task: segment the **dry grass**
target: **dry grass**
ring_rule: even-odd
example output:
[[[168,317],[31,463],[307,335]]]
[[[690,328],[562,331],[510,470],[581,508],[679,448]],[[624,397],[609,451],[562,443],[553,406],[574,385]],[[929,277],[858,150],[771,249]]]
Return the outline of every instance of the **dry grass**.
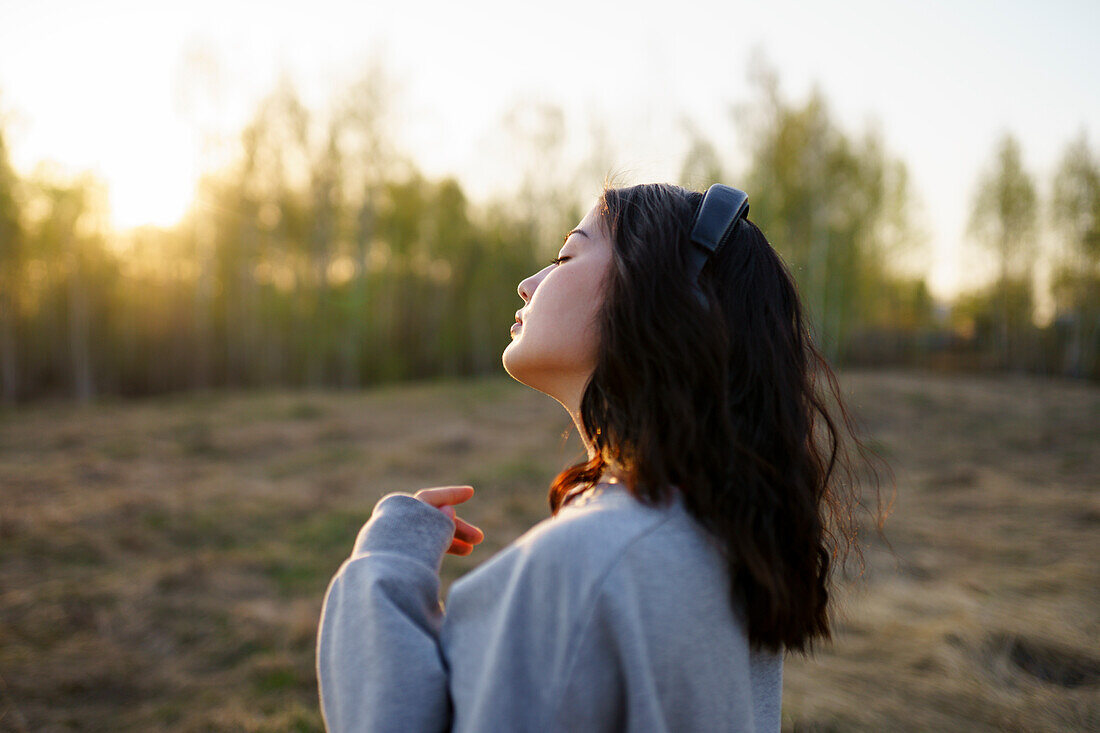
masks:
[[[581,452],[560,405],[505,378],[394,387],[359,393],[214,394],[85,408],[48,405],[0,416],[0,730],[317,730],[320,726],[313,661],[316,624],[324,589],[376,500],[386,492],[445,484],[471,484],[479,491],[464,513],[488,534],[472,557],[445,559],[444,587],[547,514],[545,488],[554,473]],[[853,406],[895,471],[898,497],[886,528],[894,553],[872,536],[863,579],[839,586],[837,637],[810,661],[787,657],[783,719],[786,730],[1100,730],[1100,583],[1096,559],[1100,552],[1100,389],[1081,384],[1013,378],[948,378],[909,373],[871,372],[841,375]]]

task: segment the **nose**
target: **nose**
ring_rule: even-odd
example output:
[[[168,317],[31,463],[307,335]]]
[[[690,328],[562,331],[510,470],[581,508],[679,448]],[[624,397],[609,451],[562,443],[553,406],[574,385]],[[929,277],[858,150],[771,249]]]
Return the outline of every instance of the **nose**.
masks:
[[[518,288],[517,288],[519,296],[523,299],[525,303],[529,301],[534,291],[537,287],[539,280],[539,273],[536,273],[520,282]]]

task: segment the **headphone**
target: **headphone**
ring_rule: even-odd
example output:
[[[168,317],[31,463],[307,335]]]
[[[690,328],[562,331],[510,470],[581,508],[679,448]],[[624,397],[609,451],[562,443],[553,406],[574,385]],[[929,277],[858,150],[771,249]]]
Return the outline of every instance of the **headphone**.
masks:
[[[706,299],[699,286],[698,281],[702,268],[709,260],[725,243],[741,219],[746,217],[749,209],[748,196],[744,191],[716,182],[707,189],[701,205],[695,216],[690,237],[691,241],[695,246],[690,249],[688,267],[696,295],[703,307],[707,307]]]

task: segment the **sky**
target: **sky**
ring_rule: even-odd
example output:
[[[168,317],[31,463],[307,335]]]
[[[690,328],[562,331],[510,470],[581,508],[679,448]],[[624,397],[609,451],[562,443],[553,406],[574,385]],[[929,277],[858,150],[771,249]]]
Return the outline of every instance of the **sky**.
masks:
[[[320,109],[377,57],[397,82],[398,142],[429,176],[455,175],[475,201],[516,185],[516,167],[498,130],[503,113],[516,103],[549,101],[563,106],[570,135],[566,156],[584,156],[592,124],[600,123],[617,151],[612,166],[633,182],[676,179],[687,143],[682,120],[688,118],[720,148],[734,184],[745,163],[729,109],[753,98],[747,68],[755,49],[777,70],[783,97],[800,104],[816,84],[839,125],[854,136],[875,125],[889,154],[907,163],[921,223],[929,233],[927,276],[933,294],[944,299],[990,275],[987,258],[964,235],[976,179],[992,160],[996,142],[1005,131],[1016,135],[1043,199],[1065,144],[1084,131],[1094,151],[1100,152],[1100,4],[1092,0],[1033,3],[924,0],[919,3],[854,0],[827,2],[607,2],[391,1],[235,2],[231,0],[176,2],[0,0],[0,113],[6,119],[13,164],[24,174],[46,159],[72,172],[90,170],[107,182],[114,225],[171,224],[186,211],[200,171],[219,162],[210,139],[231,139],[282,75],[293,80],[307,104]],[[218,60],[217,105],[195,103],[195,51],[207,52]]]

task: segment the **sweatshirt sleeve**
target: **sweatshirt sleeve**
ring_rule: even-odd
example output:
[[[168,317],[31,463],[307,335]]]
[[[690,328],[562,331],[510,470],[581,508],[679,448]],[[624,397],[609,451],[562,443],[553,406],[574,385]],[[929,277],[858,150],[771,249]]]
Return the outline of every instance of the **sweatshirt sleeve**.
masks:
[[[447,730],[450,726],[451,707],[447,686],[447,672],[439,646],[439,634],[444,615],[439,599],[439,570],[454,533],[454,521],[439,510],[407,494],[392,493],[382,497],[358,535],[351,555],[341,566],[330,583],[323,602],[317,641],[317,673],[322,713],[327,730],[333,733],[356,731],[399,731],[406,733]]]

